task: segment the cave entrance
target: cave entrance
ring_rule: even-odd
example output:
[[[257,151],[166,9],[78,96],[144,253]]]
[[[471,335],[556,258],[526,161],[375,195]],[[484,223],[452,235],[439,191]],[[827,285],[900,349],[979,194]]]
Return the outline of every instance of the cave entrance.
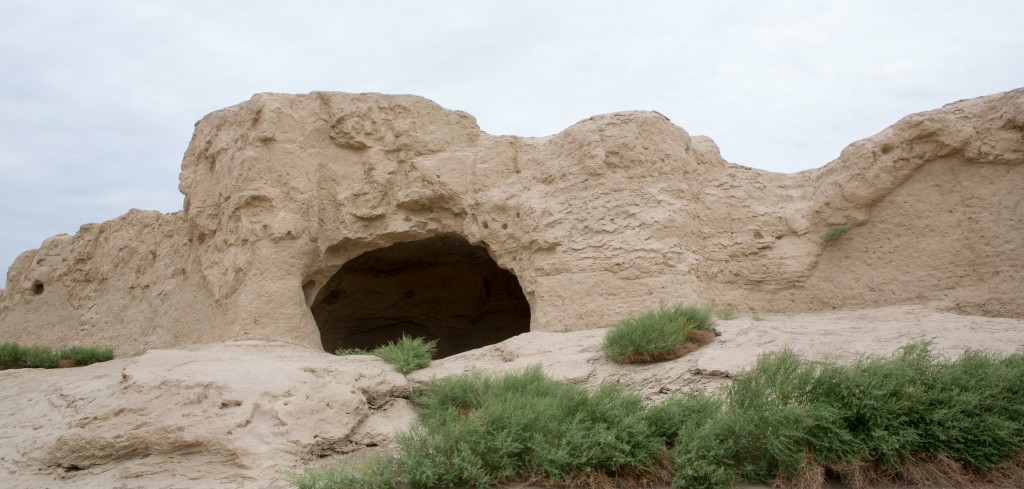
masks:
[[[484,247],[472,245],[458,235],[443,235],[417,241],[399,243],[364,253],[349,261],[326,283],[311,306],[324,349],[330,353],[341,347],[371,349],[407,335],[438,341],[437,359],[495,343],[530,330],[530,308],[516,277],[493,261]]]

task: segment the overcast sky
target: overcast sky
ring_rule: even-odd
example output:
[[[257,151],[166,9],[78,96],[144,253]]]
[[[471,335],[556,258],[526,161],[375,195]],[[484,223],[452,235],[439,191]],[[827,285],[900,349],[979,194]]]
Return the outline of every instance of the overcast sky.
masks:
[[[179,211],[184,197],[177,190],[180,163],[195,121],[212,111],[244,101],[257,92],[305,93],[318,90],[417,94],[475,116],[483,129],[493,134],[546,136],[594,114],[637,109],[657,110],[691,133],[713,137],[727,161],[786,173],[820,166],[835,158],[845,145],[877,132],[907,114],[939,107],[946,103],[1024,86],[1024,4],[1021,0],[821,1],[364,1],[90,1],[0,0],[0,274],[21,253],[57,233],[75,233],[83,223],[107,221],[133,208]]]

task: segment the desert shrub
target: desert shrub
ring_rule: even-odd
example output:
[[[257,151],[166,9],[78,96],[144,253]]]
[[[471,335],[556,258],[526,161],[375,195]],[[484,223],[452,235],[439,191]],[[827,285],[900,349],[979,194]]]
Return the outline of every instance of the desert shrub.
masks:
[[[820,235],[820,238],[825,242],[830,244],[838,241],[849,232],[853,228],[844,224],[831,227]]]
[[[649,407],[645,413],[645,419],[654,434],[670,446],[675,444],[681,432],[686,433],[692,433],[697,431],[722,412],[724,401],[721,396],[711,396],[700,393],[687,393],[673,396]]]
[[[399,476],[395,471],[396,467],[393,458],[389,457],[379,456],[368,459],[363,463],[355,467],[342,466],[321,471],[307,470],[301,475],[293,474],[286,477],[299,489],[396,489]]]
[[[113,350],[109,348],[73,346],[68,346],[56,352],[47,347],[39,346],[21,346],[16,343],[4,343],[0,348],[0,365],[28,368],[57,368],[62,360],[69,360],[73,365],[84,365],[111,360],[113,356]]]
[[[718,319],[725,320],[730,320],[737,319],[739,316],[735,309],[731,307],[726,307],[715,312]]]
[[[654,361],[675,358],[684,353],[678,351],[692,331],[707,331],[713,328],[714,322],[711,309],[702,307],[678,305],[670,307],[663,305],[657,309],[624,319],[611,327],[606,335],[602,348],[608,357],[618,363],[632,363],[638,361]],[[701,341],[706,342],[713,338],[699,334]]]
[[[0,344],[0,365],[13,366],[19,365],[21,357],[21,347],[16,343],[7,342],[9,343]]]
[[[311,472],[296,480],[300,488],[390,489],[402,484],[417,487],[488,487],[516,480],[584,486],[588,475],[635,478],[654,487],[670,475],[676,488],[728,488],[744,481],[787,487],[822,487],[826,473],[837,474],[860,486],[896,481],[918,484],[954,483],[962,487],[1024,480],[1024,352],[1003,357],[971,350],[951,362],[936,355],[925,342],[906,346],[889,358],[863,358],[850,365],[811,362],[788,350],[762,355],[751,369],[736,376],[728,388],[714,395],[687,393],[646,407],[639,396],[607,384],[592,392],[579,385],[551,380],[538,367],[499,377],[471,374],[430,382],[412,398],[421,416],[416,426],[397,437],[398,455],[378,460],[366,468]],[[659,473],[667,456],[672,473]],[[607,477],[598,485],[615,486]]]
[[[372,355],[372,352],[364,349],[358,348],[340,348],[335,350],[334,354],[339,356],[354,355]]]
[[[394,366],[396,370],[404,374],[419,369],[429,366],[436,351],[436,340],[428,341],[421,338],[415,338],[404,335],[396,342],[392,342],[374,349],[372,353]]]
[[[923,343],[907,345],[891,358],[865,358],[849,366],[811,363],[788,350],[761,356],[751,370],[737,376],[725,395],[725,406],[720,415],[701,425],[694,424],[677,435],[675,484],[680,487],[728,487],[739,481],[768,482],[791,479],[813,472],[822,478],[826,468],[838,474],[852,473],[879,481],[925,473],[970,474],[1007,465],[1024,449],[1024,356],[1017,354],[1002,358],[980,352],[968,352],[955,361],[942,361]]]
[[[0,348],[0,364],[13,367],[32,368],[56,368],[58,365],[59,358],[50,348],[39,346],[22,346],[15,343],[5,343]]]
[[[436,340],[430,341],[419,338],[403,335],[398,341],[385,344],[370,351],[356,348],[341,348],[335,351],[335,355],[360,355],[369,354],[377,356],[389,363],[399,372],[405,374],[429,366],[436,351]]]
[[[87,365],[100,362],[108,361],[113,358],[113,351],[111,348],[91,347],[86,347],[74,345],[63,348],[56,353],[59,360],[69,360],[73,362],[77,365]]]
[[[427,385],[425,392],[415,399],[423,421],[413,430],[398,437],[400,452],[398,464],[408,483],[418,487],[490,487],[500,482],[532,476],[558,481],[574,474],[651,467],[664,446],[645,421],[643,400],[640,396],[609,384],[592,391],[580,385],[551,380],[537,366],[522,372],[498,377],[475,375],[437,381]]]

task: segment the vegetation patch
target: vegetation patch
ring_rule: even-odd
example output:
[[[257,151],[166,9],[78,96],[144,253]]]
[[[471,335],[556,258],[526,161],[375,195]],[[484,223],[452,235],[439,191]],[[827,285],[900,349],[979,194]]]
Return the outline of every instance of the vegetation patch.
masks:
[[[733,320],[739,318],[738,314],[734,308],[730,307],[725,307],[725,308],[718,310],[715,314],[719,319],[724,320]]]
[[[849,232],[853,228],[844,224],[837,225],[830,228],[821,234],[820,237],[823,241],[829,244],[837,242]]]
[[[369,351],[360,349],[348,348],[339,349],[335,351],[335,355],[352,355],[367,354],[377,356],[389,363],[402,374],[406,374],[415,370],[424,368],[430,365],[432,359],[436,352],[436,340],[428,341],[421,338],[415,338],[404,335],[396,342],[391,342]]]
[[[865,358],[851,365],[809,362],[788,350],[762,355],[751,370],[737,375],[729,388],[716,395],[684,393],[648,407],[637,395],[610,384],[591,391],[579,385],[551,380],[537,367],[501,378],[472,374],[432,382],[413,397],[421,418],[411,430],[397,437],[397,455],[375,459],[355,469],[341,468],[295,476],[293,482],[302,489],[428,487],[489,487],[514,481],[561,487],[656,487],[670,482],[677,488],[728,488],[744,481],[793,488],[825,488],[828,477],[838,477],[854,488],[883,484],[1024,487],[1024,353],[1004,357],[971,350],[952,362],[936,356],[925,343],[907,345],[891,358]]]
[[[677,358],[710,342],[714,339],[712,310],[704,307],[680,305],[669,307],[662,305],[657,309],[624,319],[611,327],[606,335],[602,348],[607,357],[618,363],[632,363],[661,361]]]
[[[911,344],[891,358],[863,359],[850,366],[811,363],[786,350],[760,357],[753,369],[736,377],[723,399],[723,410],[693,420],[676,434],[673,457],[676,470],[675,487],[728,487],[741,481],[804,487],[824,487],[826,474],[835,474],[851,485],[863,487],[892,481],[910,484],[933,484],[938,477],[944,485],[959,478],[979,483],[996,480],[1024,482],[1024,467],[1019,465],[1024,446],[1024,354],[1001,358],[974,350],[954,361],[946,362],[934,355],[926,343]]]
[[[51,348],[40,346],[22,346],[16,343],[11,342],[0,345],[0,367],[13,368],[52,368],[82,366],[110,360],[113,358],[113,350],[109,348],[73,346],[65,347],[56,352]]]

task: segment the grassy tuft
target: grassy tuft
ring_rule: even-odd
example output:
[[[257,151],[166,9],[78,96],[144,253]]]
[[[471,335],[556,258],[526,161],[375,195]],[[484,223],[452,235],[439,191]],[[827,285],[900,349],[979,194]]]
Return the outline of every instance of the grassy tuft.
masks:
[[[91,347],[86,347],[74,345],[63,348],[56,353],[59,360],[66,360],[71,362],[75,365],[88,365],[99,362],[110,361],[113,357],[113,350],[109,348]]]
[[[338,356],[355,355],[374,355],[371,351],[359,348],[340,348],[335,350],[334,354]]]
[[[418,427],[398,438],[400,448],[399,467],[408,478],[405,482],[416,487],[488,487],[506,481],[534,478],[558,481],[580,474],[612,473],[623,470],[651,468],[664,446],[645,421],[643,399],[614,385],[606,385],[592,392],[580,385],[551,380],[537,366],[523,372],[499,377],[471,375],[434,382],[416,400],[423,421]]]
[[[739,318],[738,314],[734,308],[730,307],[726,307],[715,312],[718,319],[725,320],[733,320]]]
[[[321,471],[307,470],[301,475],[292,474],[288,477],[289,481],[299,489],[396,489],[398,477],[393,457],[379,456],[367,459],[364,463],[353,468],[343,466]]]
[[[762,356],[752,370],[736,377],[727,394],[727,405],[722,414],[694,432],[678,437],[676,485],[683,487],[725,487],[739,480],[764,483],[794,480],[830,471],[853,480],[874,481],[891,480],[926,481],[940,474],[967,478],[1011,463],[1024,449],[1024,356],[1018,354],[1002,358],[979,352],[968,352],[955,361],[942,361],[923,343],[908,345],[892,358],[863,359],[850,366],[811,363],[787,350]]]
[[[836,242],[846,235],[852,228],[844,224],[837,225],[830,228],[821,234],[820,237],[823,241],[830,244]]]
[[[713,340],[713,335],[699,334],[713,329],[714,323],[711,309],[702,307],[678,305],[670,307],[663,305],[656,310],[648,311],[639,315],[630,317],[613,325],[606,335],[602,348],[608,357],[618,363],[631,363],[657,361],[676,358]]]
[[[429,341],[404,335],[396,342],[389,342],[370,351],[356,348],[341,348],[335,351],[335,355],[375,355],[389,363],[399,372],[405,374],[429,366],[436,351],[437,340]]]
[[[113,356],[113,350],[108,348],[72,346],[66,347],[57,352],[47,347],[37,346],[23,346],[10,342],[0,345],[0,365],[23,368],[56,368],[60,366],[75,366],[84,365],[111,360]]]

